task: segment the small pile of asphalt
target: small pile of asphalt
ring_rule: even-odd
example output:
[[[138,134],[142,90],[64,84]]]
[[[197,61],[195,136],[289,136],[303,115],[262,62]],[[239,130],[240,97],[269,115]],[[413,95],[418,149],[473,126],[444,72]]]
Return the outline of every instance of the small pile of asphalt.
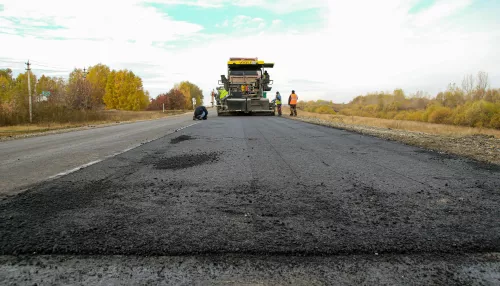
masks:
[[[188,135],[183,135],[179,136],[170,140],[170,143],[173,144],[177,144],[184,141],[193,140],[194,138]]]
[[[175,170],[188,168],[207,163],[213,163],[219,160],[219,152],[211,152],[209,153],[189,154],[185,154],[172,157],[163,158],[157,161],[154,165],[157,169],[166,170]]]

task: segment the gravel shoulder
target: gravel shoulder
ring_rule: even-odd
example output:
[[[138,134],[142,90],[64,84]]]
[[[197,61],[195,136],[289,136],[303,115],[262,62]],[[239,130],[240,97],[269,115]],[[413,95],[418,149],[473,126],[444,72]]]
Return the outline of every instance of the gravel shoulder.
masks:
[[[20,257],[8,256],[0,256],[0,284],[5,285],[498,285],[500,281],[500,253],[487,253],[485,254],[472,254],[467,256],[443,255],[438,257],[429,255],[379,255],[363,256],[359,255],[323,257],[313,256],[302,257],[296,256],[257,256],[236,254],[203,256],[163,256],[149,257],[127,256],[25,256]]]
[[[402,143],[448,154],[462,156],[477,160],[482,162],[500,165],[500,139],[493,137],[495,136],[481,134],[465,136],[445,136],[419,132],[377,127],[362,125],[356,125],[340,122],[299,115],[298,117],[293,117],[285,116],[285,118],[331,127],[344,130],[353,131],[361,134],[373,136]]]

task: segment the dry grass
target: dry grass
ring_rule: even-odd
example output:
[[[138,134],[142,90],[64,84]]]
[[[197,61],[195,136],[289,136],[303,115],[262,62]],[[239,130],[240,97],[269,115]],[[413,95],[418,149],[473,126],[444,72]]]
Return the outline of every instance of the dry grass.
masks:
[[[121,121],[119,122],[127,121],[150,120],[157,119],[170,116],[184,113],[185,111],[181,110],[169,111],[165,111],[165,113],[158,111],[131,111],[109,110],[100,112],[110,121]]]
[[[457,137],[467,136],[480,134],[487,135],[492,135],[496,138],[500,138],[500,130],[480,128],[468,127],[451,125],[437,124],[423,122],[411,121],[395,120],[365,117],[353,116],[335,115],[312,113],[298,110],[298,116],[303,118],[307,117],[342,123],[346,124],[377,127],[425,133],[430,134]],[[286,116],[289,112],[289,108],[283,108],[283,114]]]
[[[107,110],[105,111],[99,111],[98,116],[93,119],[81,121],[81,119],[75,120],[77,122],[57,123],[53,122],[8,126],[0,126],[0,139],[6,139],[21,136],[27,136],[33,134],[37,134],[52,131],[78,128],[83,127],[92,127],[98,125],[113,124],[125,122],[132,122],[146,120],[152,120],[184,113],[182,110],[171,111],[167,111],[164,113],[160,111],[129,111]]]

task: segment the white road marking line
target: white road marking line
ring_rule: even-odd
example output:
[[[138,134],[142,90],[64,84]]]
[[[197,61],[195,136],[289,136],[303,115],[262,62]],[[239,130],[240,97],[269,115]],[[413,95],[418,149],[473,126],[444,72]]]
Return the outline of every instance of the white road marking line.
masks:
[[[57,174],[50,177],[48,178],[51,179],[58,177],[63,176],[70,173],[74,172],[78,170],[102,161],[103,159],[99,160],[97,160],[84,164],[73,169],[62,172]]]
[[[177,132],[184,129],[200,123],[201,122],[197,122],[189,125],[175,130],[175,132]]]
[[[110,158],[124,153],[136,148],[140,146],[151,142],[160,138],[155,138],[157,139],[152,139],[135,145],[131,147],[127,148],[123,150],[110,155],[104,157],[104,158],[97,160],[81,165],[77,167],[57,174],[52,176],[48,177],[48,181],[74,172],[87,167],[105,160]],[[197,122],[181,128],[177,129],[173,132],[165,135],[166,136],[197,124],[200,122]]]

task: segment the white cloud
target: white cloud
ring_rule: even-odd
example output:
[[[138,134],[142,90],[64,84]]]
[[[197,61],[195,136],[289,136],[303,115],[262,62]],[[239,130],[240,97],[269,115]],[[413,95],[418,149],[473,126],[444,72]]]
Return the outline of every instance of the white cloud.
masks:
[[[321,8],[325,6],[329,0],[306,0],[308,1],[300,0],[156,0],[153,2],[173,5],[178,4],[203,7],[222,7],[230,5],[241,7],[257,7],[266,9],[280,14],[314,8]]]
[[[417,15],[414,19],[415,25],[419,26],[423,26],[432,24],[438,22],[442,19],[446,17],[454,14],[466,8],[471,5],[475,1],[471,0],[443,0],[438,2],[430,8]]]
[[[201,7],[210,8],[214,8],[223,7],[227,0],[153,0],[155,1],[150,1],[152,2],[171,5],[184,5]]]
[[[216,24],[216,27],[228,27],[229,25],[229,20],[226,19],[225,21],[220,24],[218,24],[220,23]]]
[[[152,7],[146,7],[136,0],[122,0],[118,2],[92,0],[82,1],[60,1],[56,0],[36,1],[30,1],[29,6],[24,2],[20,2],[16,0],[6,0],[5,9],[0,15],[8,17],[21,17],[21,26],[28,25],[32,26],[43,25],[48,21],[64,27],[64,29],[37,31],[31,35],[50,37],[57,37],[75,39],[92,39],[105,40],[110,39],[120,41],[131,39],[144,43],[149,44],[153,41],[166,41],[175,39],[181,36],[192,34],[200,31],[204,28],[199,25],[174,20],[158,12]],[[161,32],[157,29],[161,26]],[[120,8],[116,10],[118,4]]]
[[[449,17],[467,8],[471,1],[460,0],[456,1],[445,0],[417,14],[409,15],[408,11],[415,4],[414,0],[297,1],[270,1],[265,4],[268,9],[280,10],[306,8],[323,5],[322,16],[326,21],[324,26],[308,33],[288,30],[286,23],[276,18],[267,29],[258,26],[268,21],[243,15],[230,21],[221,22],[220,26],[258,27],[256,32],[238,33],[234,36],[222,35],[205,36],[201,26],[177,21],[142,6],[135,0],[112,2],[90,0],[83,3],[69,3],[52,0],[22,4],[9,0],[0,14],[14,16],[28,15],[35,21],[50,19],[57,24],[70,27],[67,31],[43,32],[44,36],[73,37],[77,40],[60,41],[0,34],[0,42],[10,44],[2,46],[2,56],[15,59],[31,59],[60,70],[69,70],[101,62],[117,69],[124,63],[137,74],[143,77],[145,87],[154,95],[167,91],[177,81],[190,80],[204,89],[208,99],[210,90],[216,86],[221,74],[226,73],[226,63],[229,57],[239,56],[258,57],[263,60],[275,62],[275,68],[269,71],[275,82],[273,92],[278,90],[285,96],[294,88],[302,99],[325,99],[343,102],[365,92],[402,88],[408,91],[425,90],[434,94],[452,81],[459,82],[464,74],[483,70],[489,72],[493,87],[500,84],[500,55],[497,51],[500,41],[500,26],[493,18],[488,21],[481,15],[470,14],[457,20]],[[192,48],[178,47],[174,51],[152,47],[151,42],[185,38],[195,35],[201,44]],[[190,1],[192,5],[226,5],[227,1],[200,1]],[[0,22],[1,32],[16,28],[10,23]],[[259,1],[234,2],[239,5],[258,5]],[[25,68],[22,60],[13,64],[21,71]],[[119,15],[109,15],[120,4]],[[85,40],[81,38],[102,38],[98,41]],[[105,19],[112,19],[115,23],[107,23]],[[166,46],[179,46],[177,42]],[[129,38],[138,42],[128,43]]]
[[[244,25],[249,23],[252,19],[251,17],[244,15],[238,15],[233,19],[233,23],[232,26],[235,27],[239,27],[244,26]]]

